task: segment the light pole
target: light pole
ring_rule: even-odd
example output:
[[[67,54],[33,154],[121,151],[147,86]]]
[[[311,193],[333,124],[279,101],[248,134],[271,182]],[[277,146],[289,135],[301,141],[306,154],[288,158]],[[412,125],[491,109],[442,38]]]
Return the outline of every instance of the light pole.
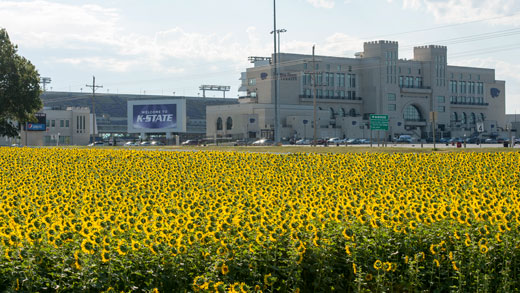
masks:
[[[280,50],[280,34],[283,33],[287,32],[287,30],[285,29],[279,29],[277,30],[276,31],[276,32],[278,40],[278,44],[277,51],[279,55],[281,51]],[[274,32],[275,31],[271,31],[270,34],[273,34]],[[279,61],[278,59],[278,63],[279,65]]]
[[[277,32],[276,25],[276,0],[273,0],[273,14],[274,24],[272,34],[273,34],[274,50],[274,58],[273,62],[274,68],[274,78],[275,76],[274,85],[274,106],[275,110],[274,128],[274,139],[275,143],[280,143],[279,122],[279,110],[278,87],[278,72],[277,65],[278,67],[277,44],[277,37],[275,32]]]

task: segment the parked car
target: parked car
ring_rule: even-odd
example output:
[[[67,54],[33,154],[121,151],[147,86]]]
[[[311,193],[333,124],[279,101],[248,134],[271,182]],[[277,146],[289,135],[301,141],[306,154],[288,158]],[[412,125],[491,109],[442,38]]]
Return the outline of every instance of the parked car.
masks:
[[[301,139],[299,140],[298,140],[294,143],[297,145],[310,145],[312,141],[309,139]]]
[[[462,142],[460,143],[464,142],[462,138],[458,137],[454,137],[448,140],[449,143],[455,143]]]
[[[252,143],[253,146],[266,146],[273,145],[274,143],[274,141],[269,139],[263,138],[264,139],[260,139]]]
[[[247,140],[243,139],[238,139],[240,140],[236,140],[233,145],[236,146],[247,146],[248,143]]]
[[[138,143],[134,142],[127,142],[122,146],[129,147],[134,146],[138,146]]]
[[[152,143],[148,141],[144,141],[139,144],[141,146],[150,146],[151,144]]]
[[[322,138],[318,138],[317,140],[316,138],[316,145],[322,145],[326,143],[327,141],[327,140]],[[311,145],[313,142],[314,141],[311,141]]]
[[[344,140],[336,137],[337,138],[330,138],[328,141],[329,144],[333,144],[337,145],[345,143],[344,142]]]
[[[359,144],[369,144],[371,143],[370,139],[359,139]]]
[[[489,144],[494,144],[498,143],[496,139],[494,138],[489,138],[485,139],[484,143]]]
[[[347,142],[345,143],[350,144],[360,144],[360,139],[354,138],[352,138],[345,141]]]
[[[474,144],[479,143],[480,143],[480,138],[478,137],[468,137],[470,138],[466,138],[465,142],[468,143]]]
[[[417,140],[410,135],[401,135],[397,138],[396,142],[403,143],[412,143],[416,141]]]
[[[448,143],[450,138],[444,137],[442,138],[440,138],[439,143]]]
[[[194,145],[198,145],[199,143],[199,141],[194,139],[191,139],[187,140],[181,143],[181,145],[185,146]]]
[[[151,144],[153,146],[164,146],[165,144],[163,142],[159,141],[152,141]]]
[[[89,147],[101,146],[105,146],[105,143],[100,141],[99,141],[92,143],[88,144]]]

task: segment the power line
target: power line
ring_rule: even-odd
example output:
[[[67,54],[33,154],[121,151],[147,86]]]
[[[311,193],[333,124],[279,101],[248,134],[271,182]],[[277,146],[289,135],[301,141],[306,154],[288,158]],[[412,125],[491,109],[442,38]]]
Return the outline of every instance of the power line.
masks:
[[[401,35],[415,33],[428,31],[447,28],[452,27],[459,26],[476,23],[488,21],[490,20],[501,19],[508,17],[516,16],[516,15],[520,14],[520,11],[519,11],[512,12],[514,13],[494,17],[471,21],[453,24],[433,27],[420,29],[390,34],[376,36],[365,38],[362,39],[366,40],[370,40],[385,37]]]

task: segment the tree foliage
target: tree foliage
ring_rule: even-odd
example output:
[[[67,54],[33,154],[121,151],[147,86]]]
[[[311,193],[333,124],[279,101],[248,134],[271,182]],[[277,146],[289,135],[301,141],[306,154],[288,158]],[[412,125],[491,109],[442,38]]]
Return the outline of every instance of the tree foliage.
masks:
[[[17,46],[12,44],[6,29],[0,29],[0,136],[6,136],[13,137],[18,135],[18,130],[15,122],[22,123],[30,121],[34,121],[35,118],[33,114],[43,106],[40,97],[39,75],[34,65],[28,60],[17,54]]]

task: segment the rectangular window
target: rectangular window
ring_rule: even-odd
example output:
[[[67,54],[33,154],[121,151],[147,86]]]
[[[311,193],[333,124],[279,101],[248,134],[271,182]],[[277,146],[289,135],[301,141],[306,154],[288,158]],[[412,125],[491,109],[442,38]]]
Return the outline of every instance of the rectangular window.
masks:
[[[309,64],[305,63],[303,65],[304,70],[307,70],[308,69],[308,65]]]
[[[337,71],[341,71],[341,65],[337,65]]]
[[[437,111],[442,113],[445,112],[445,106],[438,106],[437,109]]]
[[[399,76],[399,87],[402,88],[403,86],[403,76]]]
[[[47,128],[50,127],[50,120],[46,120],[46,126]]]
[[[440,103],[445,103],[445,96],[437,96],[437,102]]]
[[[64,126],[64,120],[60,120],[60,127],[63,128]]]
[[[248,85],[251,86],[255,86],[256,84],[256,79],[252,78],[250,79],[249,80]]]
[[[330,63],[329,65],[328,63],[326,67],[329,72],[331,67],[330,65]]]
[[[328,82],[329,86],[334,86],[334,73],[329,73],[329,80]]]
[[[68,128],[69,128],[69,120],[65,120],[65,127]]]
[[[388,111],[396,111],[396,104],[388,104]]]
[[[51,120],[51,127],[55,127],[55,120]]]
[[[388,101],[396,101],[396,94],[392,93],[388,93],[387,96],[388,97]]]

